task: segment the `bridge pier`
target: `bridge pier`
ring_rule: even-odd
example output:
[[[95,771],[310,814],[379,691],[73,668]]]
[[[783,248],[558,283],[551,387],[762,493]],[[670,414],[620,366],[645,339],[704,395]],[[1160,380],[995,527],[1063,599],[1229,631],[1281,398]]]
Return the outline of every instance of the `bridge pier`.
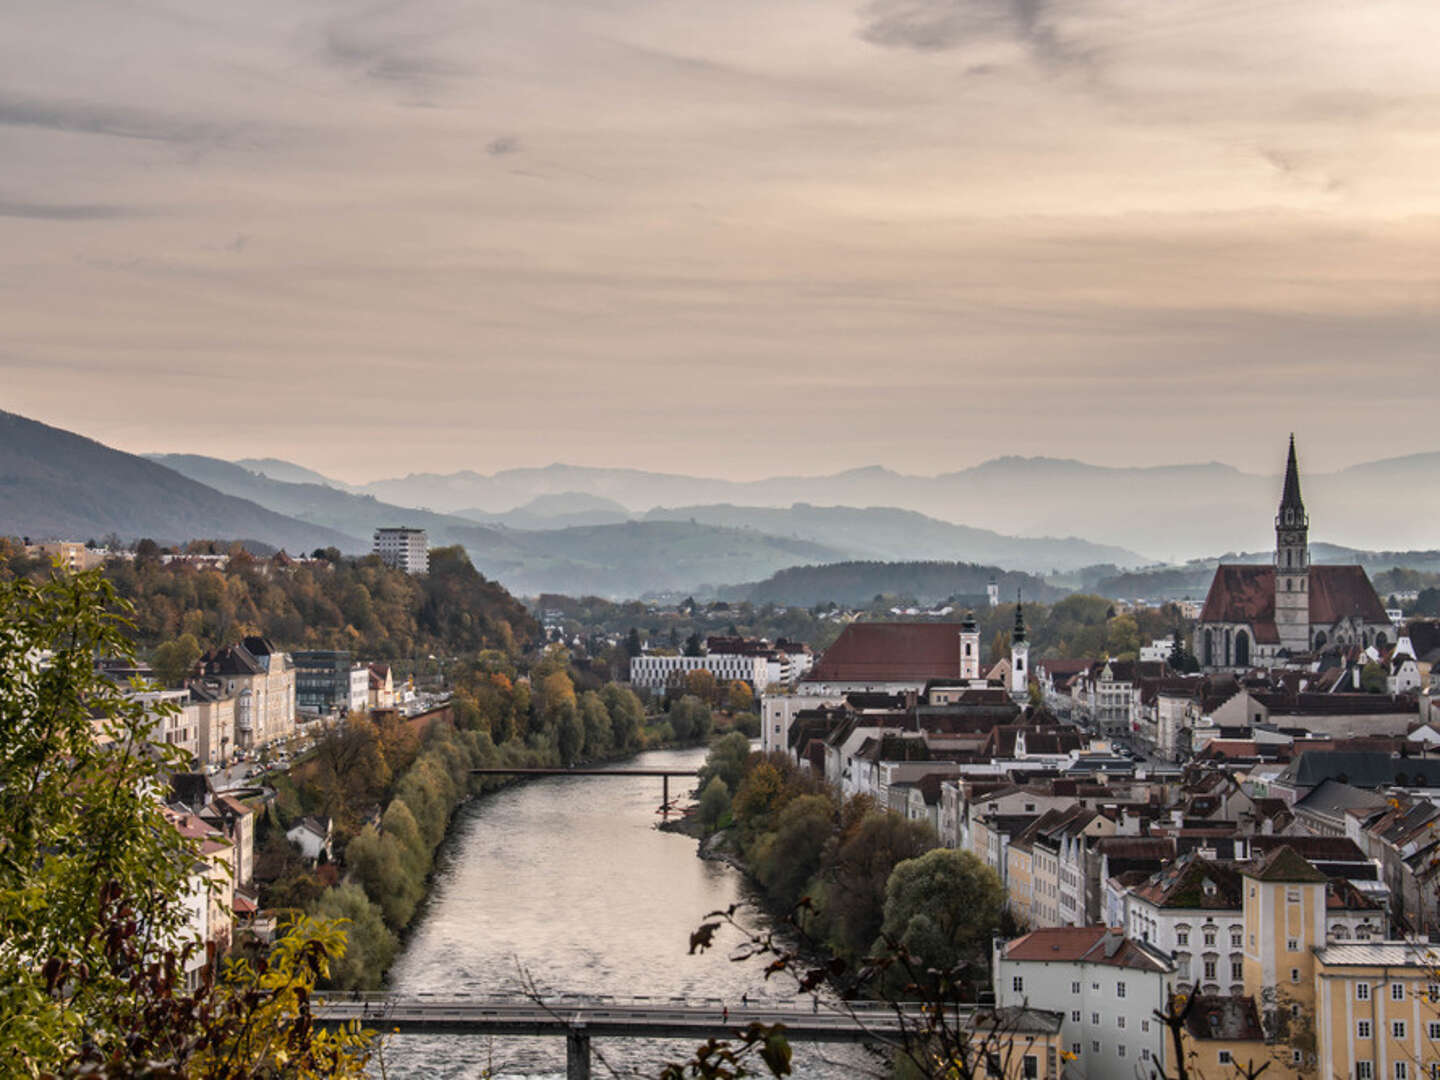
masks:
[[[582,1025],[573,1025],[568,1028],[566,1033],[567,1061],[566,1076],[568,1080],[591,1080],[590,1061],[590,1037]]]
[[[662,777],[662,816],[668,817],[669,807],[668,787],[669,775],[667,774]]]

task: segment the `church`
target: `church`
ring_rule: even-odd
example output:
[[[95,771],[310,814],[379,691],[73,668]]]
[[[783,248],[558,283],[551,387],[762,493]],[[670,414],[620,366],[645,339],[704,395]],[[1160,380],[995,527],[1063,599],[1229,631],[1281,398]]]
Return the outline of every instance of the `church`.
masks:
[[[1292,434],[1280,506],[1275,520],[1276,542],[1273,565],[1222,565],[1217,568],[1196,630],[1194,650],[1205,670],[1243,669],[1306,654],[1319,653],[1332,646],[1371,645],[1384,650],[1395,632],[1363,567],[1347,565],[1311,566],[1308,544],[1308,518],[1301,496],[1294,441]]]

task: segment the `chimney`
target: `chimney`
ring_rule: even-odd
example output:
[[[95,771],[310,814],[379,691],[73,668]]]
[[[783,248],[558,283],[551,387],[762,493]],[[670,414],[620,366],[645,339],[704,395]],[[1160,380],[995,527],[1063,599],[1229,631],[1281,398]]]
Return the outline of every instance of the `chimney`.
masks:
[[[1108,928],[1104,948],[1104,954],[1106,958],[1111,958],[1119,951],[1125,940],[1123,929],[1116,927]]]

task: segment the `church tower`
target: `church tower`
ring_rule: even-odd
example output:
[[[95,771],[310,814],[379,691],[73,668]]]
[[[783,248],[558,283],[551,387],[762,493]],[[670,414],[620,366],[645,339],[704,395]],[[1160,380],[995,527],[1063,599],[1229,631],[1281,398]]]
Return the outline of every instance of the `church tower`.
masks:
[[[1308,547],[1308,517],[1301,497],[1293,433],[1290,444],[1281,503],[1275,520],[1276,538],[1275,561],[1275,620],[1281,647],[1293,654],[1307,652],[1310,648],[1309,606],[1310,600],[1310,565]]]
[[[1011,638],[1011,661],[1010,665],[1011,693],[1017,700],[1028,697],[1029,672],[1028,667],[1028,645],[1025,624],[1023,618],[1023,606],[1017,593],[1017,600],[1015,626]]]
[[[963,681],[980,679],[979,658],[979,634],[973,611],[968,611],[961,625],[960,638],[960,678]]]

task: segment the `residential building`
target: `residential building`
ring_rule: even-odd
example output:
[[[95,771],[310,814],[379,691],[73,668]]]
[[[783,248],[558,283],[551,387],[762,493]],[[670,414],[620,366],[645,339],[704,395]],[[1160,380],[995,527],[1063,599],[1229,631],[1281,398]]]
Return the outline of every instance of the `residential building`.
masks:
[[[407,527],[382,527],[375,530],[373,537],[373,552],[389,565],[413,575],[427,574],[429,570],[429,559],[427,534],[425,530]]]
[[[364,711],[368,702],[369,676],[366,667],[352,663],[351,652],[344,650],[310,650],[291,653],[291,661],[295,669],[297,711],[311,715],[343,714]]]
[[[1431,1080],[1440,1075],[1440,947],[1425,942],[1385,941],[1326,945],[1315,950],[1313,960],[1317,1067],[1320,1078],[1343,1077],[1353,1080]]]
[[[29,555],[42,557],[59,563],[62,569],[74,573],[92,569],[103,564],[107,554],[105,550],[90,548],[83,543],[74,541],[43,541],[36,544],[28,545],[25,550]]]
[[[1121,931],[1102,926],[1042,928],[1008,942],[995,942],[993,968],[997,1008],[1024,1007],[1061,1013],[1061,1048],[1078,1059],[1078,1072],[1088,1080],[1129,1080],[1167,1066],[1167,1032],[1154,1016],[1168,1009],[1173,991],[1173,963],[1159,951],[1126,937]]]
[[[307,815],[286,832],[287,839],[298,848],[306,859],[312,862],[318,862],[323,855],[327,861],[331,856],[332,822],[328,816]]]
[[[734,681],[745,682],[757,691],[764,691],[768,685],[769,666],[765,656],[753,655],[713,653],[705,656],[662,656],[646,655],[630,658],[629,680],[632,686],[654,692],[681,685],[686,674],[696,671],[708,671],[721,685]]]
[[[262,637],[246,637],[242,642],[213,650],[201,658],[200,665],[201,678],[218,683],[217,693],[235,696],[235,746],[246,749],[288,737],[294,733],[296,714],[296,679],[287,656]]]
[[[370,710],[391,709],[396,706],[396,695],[391,668],[388,664],[379,663],[370,665],[366,668],[367,686],[367,706]]]

